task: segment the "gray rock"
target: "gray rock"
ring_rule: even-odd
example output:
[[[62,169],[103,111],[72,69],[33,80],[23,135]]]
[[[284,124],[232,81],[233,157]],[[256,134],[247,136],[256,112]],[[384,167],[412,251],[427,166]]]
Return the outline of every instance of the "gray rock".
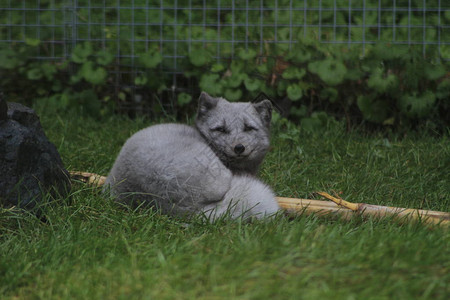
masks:
[[[6,102],[7,101],[3,101],[2,94],[0,94],[0,122],[7,119],[7,114],[8,108]]]
[[[15,206],[25,208],[33,208],[42,201],[44,194],[49,193],[56,199],[63,199],[70,192],[70,178],[68,172],[64,168],[61,158],[55,147],[47,138],[42,128],[38,117],[33,110],[18,103],[7,103],[7,112],[5,118],[5,111],[6,101],[0,98],[0,206],[7,207]]]

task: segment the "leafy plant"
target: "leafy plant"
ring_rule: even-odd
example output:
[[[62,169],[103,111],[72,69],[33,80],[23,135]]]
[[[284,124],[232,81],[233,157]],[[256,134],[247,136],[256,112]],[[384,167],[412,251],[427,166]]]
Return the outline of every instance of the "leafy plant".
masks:
[[[0,70],[2,74],[8,72],[9,76],[2,76],[0,80],[0,87],[8,97],[8,101],[18,101],[30,104],[34,101],[47,101],[50,107],[57,109],[76,109],[95,116],[101,115],[110,111],[115,105],[111,99],[116,99],[115,103],[125,102],[130,95],[125,87],[120,91],[110,89],[110,85],[114,80],[116,66],[114,54],[106,49],[95,50],[91,43],[82,43],[77,45],[68,59],[62,62],[38,61],[31,57],[40,43],[35,40],[26,42],[28,44],[0,48]],[[138,61],[142,63],[142,71],[134,77],[133,84],[142,90],[148,90],[152,93],[160,93],[166,86],[164,76],[155,76],[155,70],[161,65],[162,57],[159,52],[154,51],[143,54]],[[149,76],[153,71],[153,77],[149,81]]]
[[[315,61],[308,64],[308,68],[311,73],[316,74],[328,85],[333,86],[340,84],[345,78],[346,72],[347,70],[345,66],[342,62],[335,58],[335,59],[329,57],[324,60]]]
[[[367,123],[398,128],[410,128],[425,121],[433,123],[441,129],[450,125],[450,96],[449,61],[441,58],[448,55],[444,46],[438,54],[436,47],[426,45],[426,58],[421,47],[386,44],[365,45],[364,51],[358,46],[351,47],[318,43],[327,39],[345,40],[350,32],[338,30],[332,33],[323,25],[320,36],[314,29],[305,29],[301,32],[280,26],[273,33],[263,32],[267,41],[262,48],[250,43],[244,46],[238,43],[231,45],[222,42],[241,35],[250,40],[260,40],[260,31],[242,31],[239,26],[218,28],[211,26],[180,28],[175,33],[173,27],[137,26],[133,29],[120,27],[112,21],[100,30],[93,27],[89,34],[112,42],[106,45],[95,42],[78,43],[66,60],[57,62],[33,60],[37,52],[45,54],[47,39],[53,37],[43,32],[39,39],[31,36],[20,37],[26,43],[6,45],[0,49],[0,72],[9,76],[0,76],[0,87],[12,101],[20,98],[30,102],[40,99],[50,99],[63,107],[70,107],[99,114],[114,107],[145,106],[156,114],[163,110],[160,106],[170,107],[183,114],[191,113],[196,109],[192,99],[202,90],[216,96],[223,96],[233,101],[250,100],[263,92],[284,108],[284,115],[308,128],[322,128],[325,123],[334,118],[345,118],[349,128],[356,124]],[[191,10],[178,10],[175,18],[171,10],[157,10],[141,11],[108,7],[104,12],[109,20],[115,20],[120,11],[120,19],[145,18],[163,18],[169,24],[206,24],[203,15]],[[351,28],[352,38],[358,39],[364,34],[367,40],[392,40],[387,31],[362,30],[363,18],[356,13],[350,20],[346,11],[338,10],[334,13],[324,10],[320,16],[308,10],[307,22],[337,23],[358,25]],[[422,19],[417,13],[398,10],[398,24],[405,24],[396,31],[398,40],[409,37],[406,26]],[[276,18],[279,24],[291,16],[289,11],[265,12],[263,21],[271,25]],[[134,41],[162,35],[179,40],[178,48],[176,43],[138,43]],[[389,15],[366,11],[366,22],[391,22]],[[245,16],[240,14],[232,15],[224,13],[221,17],[224,22],[245,23]],[[77,18],[97,18],[98,11],[79,8]],[[23,17],[13,9],[8,16],[8,24],[21,24]],[[43,20],[52,21],[52,15],[44,9],[37,13]],[[429,28],[426,38],[436,38],[437,29]],[[278,40],[298,40],[293,44],[271,43]],[[117,49],[124,53],[131,53],[132,57],[116,57]],[[162,56],[176,54],[177,70],[173,70],[173,58]],[[285,7],[296,2],[280,1],[277,7]],[[321,1],[323,7],[333,7],[334,2]],[[168,78],[164,75],[167,70],[178,74]],[[20,4],[11,1],[10,6],[20,8]],[[14,34],[1,27],[2,34]],[[43,5],[51,5],[50,1],[42,1]],[[235,9],[244,4],[235,3]],[[442,16],[447,21],[448,13]],[[172,81],[177,77],[177,85]]]
[[[289,117],[298,121],[310,131],[314,128],[320,129],[328,122],[330,115],[346,118],[349,126],[363,120],[384,126],[410,127],[423,118],[442,126],[449,122],[436,116],[448,115],[441,110],[448,111],[448,106],[444,103],[450,95],[450,85],[445,71],[448,67],[448,62],[427,60],[417,51],[399,46],[375,45],[369,48],[366,56],[361,58],[359,50],[350,51],[346,49],[317,43],[310,40],[301,40],[293,51],[281,56],[269,56],[269,52],[263,55],[241,49],[237,50],[238,58],[227,63],[206,62],[199,67],[191,65],[187,74],[192,78],[198,78],[200,88],[216,96],[223,96],[232,101],[252,98],[262,91],[276,100],[283,99],[289,101],[290,110]]]

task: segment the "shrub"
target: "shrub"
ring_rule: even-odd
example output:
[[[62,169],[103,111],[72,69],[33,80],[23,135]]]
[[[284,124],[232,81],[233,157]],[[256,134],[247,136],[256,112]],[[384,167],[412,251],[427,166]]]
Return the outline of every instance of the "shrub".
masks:
[[[360,57],[360,49],[326,45],[309,39],[300,39],[290,51],[272,44],[262,56],[252,49],[239,49],[235,59],[218,62],[212,59],[215,48],[206,46],[192,50],[182,63],[184,74],[198,89],[179,93],[175,105],[179,114],[192,113],[195,109],[193,98],[202,90],[216,96],[222,96],[232,101],[253,99],[262,91],[275,101],[283,110],[284,115],[312,128],[321,127],[333,117],[345,118],[350,126],[364,122],[385,126],[409,128],[420,122],[429,122],[442,129],[449,125],[449,106],[450,91],[449,62],[440,60],[437,53],[431,53],[431,58],[423,57],[421,52],[404,46],[381,44],[366,47],[365,57]],[[86,111],[94,115],[107,113],[115,105],[128,101],[133,102],[131,89],[127,86],[115,91],[112,87],[120,67],[115,64],[115,55],[105,50],[96,50],[88,43],[76,45],[69,59],[61,62],[36,61],[29,55],[39,43],[34,42],[12,48],[0,49],[0,70],[5,76],[1,76],[0,87],[8,96],[11,102],[19,98],[28,101],[48,101],[53,107],[62,108],[72,107]],[[132,74],[134,87],[146,95],[159,95],[170,86],[170,78],[164,77],[162,71],[163,58],[156,48],[139,56],[136,65],[137,71]]]

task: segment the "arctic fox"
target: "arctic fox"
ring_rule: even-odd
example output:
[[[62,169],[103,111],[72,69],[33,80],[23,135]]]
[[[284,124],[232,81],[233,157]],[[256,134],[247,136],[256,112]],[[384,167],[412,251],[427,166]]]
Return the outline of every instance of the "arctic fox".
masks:
[[[211,220],[227,215],[232,218],[264,217],[275,214],[279,209],[275,196],[269,187],[254,177],[269,147],[269,133],[271,117],[271,104],[268,99],[258,103],[231,103],[222,98],[214,98],[204,92],[200,96],[195,127],[179,124],[163,124],[151,126],[136,133],[125,142],[106,180],[106,186],[120,201],[131,204],[147,204],[158,207],[163,213],[176,216],[190,216],[203,213]]]

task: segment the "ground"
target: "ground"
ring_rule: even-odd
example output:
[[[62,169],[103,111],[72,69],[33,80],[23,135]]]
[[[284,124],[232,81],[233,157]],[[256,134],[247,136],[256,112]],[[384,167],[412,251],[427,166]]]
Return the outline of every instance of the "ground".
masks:
[[[398,299],[449,299],[449,237],[447,228],[427,227],[420,223],[400,224],[391,219],[380,220],[355,218],[349,221],[311,216],[280,217],[273,220],[248,223],[224,221],[214,224],[208,224],[199,219],[187,224],[182,220],[172,219],[150,210],[133,210],[115,205],[95,189],[78,183],[73,186],[71,198],[64,203],[45,208],[45,222],[32,215],[0,210],[0,294],[2,299],[148,299]],[[348,133],[342,123],[334,123],[322,132],[308,133],[289,123],[275,120],[272,132],[272,147],[261,171],[261,179],[272,186],[278,196],[313,198],[315,190],[336,193],[349,201],[446,211],[450,211],[450,173],[450,141],[448,135],[434,135],[427,132],[414,132],[399,134],[385,132],[367,132],[359,127]],[[132,120],[119,116],[104,117],[101,121],[75,114],[56,113],[38,109],[45,132],[58,149],[68,169],[106,174],[127,137],[153,122],[143,119]]]

